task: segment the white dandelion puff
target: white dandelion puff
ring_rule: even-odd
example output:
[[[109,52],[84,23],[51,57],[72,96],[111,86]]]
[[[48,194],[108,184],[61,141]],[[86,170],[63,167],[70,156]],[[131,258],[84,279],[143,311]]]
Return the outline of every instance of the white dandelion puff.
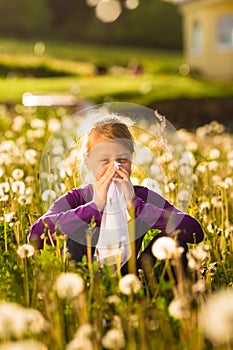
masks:
[[[24,173],[23,169],[17,168],[13,170],[12,175],[13,179],[15,180],[19,180],[23,178],[24,174]]]
[[[217,344],[221,344],[228,343],[233,340],[233,326],[232,322],[233,318],[233,289],[227,289],[225,290],[221,290],[211,296],[204,305],[202,310],[200,314],[200,320],[203,332],[209,340]]]
[[[142,286],[140,281],[138,277],[136,275],[132,274],[127,274],[120,279],[119,284],[119,288],[121,292],[122,293],[126,295],[134,294],[138,293]]]
[[[121,300],[117,295],[110,295],[109,297],[108,295],[107,302],[110,304],[119,304]]]
[[[125,340],[123,331],[120,329],[111,329],[103,336],[102,341],[102,345],[107,349],[123,349],[125,346]]]
[[[57,197],[56,192],[52,190],[45,190],[42,194],[42,200],[46,202],[46,201],[50,200],[52,201],[56,199]]]
[[[210,150],[208,155],[211,160],[214,160],[219,158],[220,156],[220,151],[217,149],[215,148]]]
[[[160,237],[153,243],[152,250],[153,255],[158,259],[162,260],[166,259],[170,259],[176,255],[177,247],[176,243],[173,238],[167,237]]]
[[[171,316],[177,319],[181,320],[185,320],[189,318],[191,314],[190,311],[190,300],[186,297],[179,297],[181,298],[176,298],[172,300],[172,301],[169,305],[168,310]]]
[[[55,283],[54,288],[56,291],[59,298],[63,299],[67,299],[71,300],[79,296],[84,290],[84,281],[82,277],[74,273],[70,272],[66,273],[62,273],[57,279]]]
[[[11,185],[12,190],[15,194],[16,193],[23,195],[25,192],[25,183],[22,181],[18,180],[14,182]]]
[[[44,129],[46,127],[46,123],[43,119],[35,118],[31,121],[31,123],[30,124],[33,129]]]
[[[27,162],[32,165],[36,164],[37,160],[37,152],[33,149],[29,149],[25,151],[24,156]]]
[[[24,258],[32,257],[34,255],[35,251],[34,247],[32,245],[28,244],[24,244],[20,246],[19,246],[17,250],[17,254],[23,259]]]

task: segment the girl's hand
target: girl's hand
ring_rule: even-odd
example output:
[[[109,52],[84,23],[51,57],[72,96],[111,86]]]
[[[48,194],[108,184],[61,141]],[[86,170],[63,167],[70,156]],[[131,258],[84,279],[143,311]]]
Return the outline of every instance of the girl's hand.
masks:
[[[115,168],[115,171],[118,176],[113,178],[112,180],[121,184],[122,189],[124,193],[127,204],[128,208],[129,207],[132,205],[132,201],[135,195],[133,185],[130,179],[130,176],[128,172],[123,166],[124,165],[120,165],[119,168]]]
[[[102,211],[104,208],[106,204],[108,190],[110,184],[113,179],[113,178],[116,173],[116,169],[112,164],[108,165],[105,165],[97,172],[93,188],[94,192],[93,200],[99,210]]]

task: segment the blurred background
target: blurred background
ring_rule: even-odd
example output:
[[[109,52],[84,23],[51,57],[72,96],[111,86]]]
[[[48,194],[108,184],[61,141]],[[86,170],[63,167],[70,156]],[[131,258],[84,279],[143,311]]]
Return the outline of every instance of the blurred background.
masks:
[[[233,74],[233,0],[190,0],[182,1],[134,0],[33,0],[0,0],[0,102],[10,107],[16,104],[44,106],[60,105],[78,108],[90,103],[95,104],[111,101],[130,102],[145,105],[157,110],[178,127],[194,128],[215,119],[223,123],[232,130]]]

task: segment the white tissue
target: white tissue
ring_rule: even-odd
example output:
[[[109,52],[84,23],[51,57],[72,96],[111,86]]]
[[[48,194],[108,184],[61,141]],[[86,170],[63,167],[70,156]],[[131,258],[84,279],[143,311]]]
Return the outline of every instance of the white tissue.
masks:
[[[99,262],[100,268],[105,264],[109,265],[122,266],[130,259],[131,253],[130,243],[128,229],[128,214],[126,201],[120,183],[111,182],[109,188],[107,198],[107,202],[103,214],[100,228],[100,232],[98,241],[96,246],[95,255],[95,259]]]

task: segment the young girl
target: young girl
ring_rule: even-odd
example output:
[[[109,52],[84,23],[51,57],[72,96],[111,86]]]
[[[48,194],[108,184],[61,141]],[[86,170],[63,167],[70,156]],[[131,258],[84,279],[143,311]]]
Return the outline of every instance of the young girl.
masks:
[[[110,117],[102,121],[96,123],[87,136],[86,148],[84,156],[86,165],[94,178],[94,182],[81,188],[75,188],[58,199],[44,215],[35,222],[30,231],[29,238],[36,241],[40,249],[43,243],[42,235],[47,225],[52,236],[57,227],[64,234],[68,236],[68,241],[67,245],[72,259],[78,262],[82,260],[83,255],[87,255],[87,249],[86,234],[93,218],[96,225],[91,244],[92,258],[104,263],[109,250],[109,256],[113,253],[117,243],[119,250],[122,246],[126,250],[121,250],[121,270],[122,274],[128,273],[128,260],[134,258],[137,269],[142,268],[143,258],[147,258],[153,266],[155,259],[151,251],[152,246],[155,240],[162,235],[171,235],[176,231],[178,244],[184,247],[183,260],[185,264],[187,248],[187,243],[197,243],[203,240],[203,232],[201,226],[195,218],[178,209],[161,196],[145,187],[133,185],[130,179],[134,148],[134,142],[128,126],[116,117]],[[147,231],[154,228],[159,229],[162,233],[154,237],[144,251],[139,255],[143,239]],[[127,230],[128,223],[124,221],[133,222],[135,249],[130,250],[130,241]],[[108,227],[104,227],[112,213],[107,211],[107,207],[112,204],[112,200],[118,205]],[[109,203],[109,193],[112,189],[112,185],[116,191]],[[107,242],[105,247],[101,246],[100,242]],[[114,248],[109,246],[111,242],[115,244]],[[116,220],[112,221],[114,214]],[[119,238],[112,239],[114,235]]]

